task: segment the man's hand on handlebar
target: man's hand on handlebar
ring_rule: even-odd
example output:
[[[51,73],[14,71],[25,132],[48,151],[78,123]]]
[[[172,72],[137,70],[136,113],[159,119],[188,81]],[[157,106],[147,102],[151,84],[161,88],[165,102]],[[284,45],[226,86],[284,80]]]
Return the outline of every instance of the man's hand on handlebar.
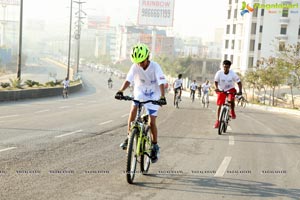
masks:
[[[122,91],[118,91],[115,95],[115,99],[121,100],[125,97],[124,96]]]
[[[167,102],[165,97],[163,96],[162,95],[158,101],[158,104],[161,105],[167,105]]]

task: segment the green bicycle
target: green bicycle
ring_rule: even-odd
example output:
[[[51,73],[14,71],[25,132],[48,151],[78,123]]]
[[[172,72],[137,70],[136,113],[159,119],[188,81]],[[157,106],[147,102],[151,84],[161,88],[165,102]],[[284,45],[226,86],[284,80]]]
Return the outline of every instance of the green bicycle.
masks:
[[[158,101],[150,100],[142,102],[134,99],[128,96],[124,96],[121,100],[129,100],[134,101],[137,106],[138,106],[137,115],[135,119],[131,125],[131,131],[128,143],[127,149],[126,172],[126,177],[128,184],[132,184],[135,177],[137,164],[139,161],[140,165],[140,171],[143,175],[147,174],[150,166],[152,146],[151,138],[149,133],[150,127],[148,124],[149,116],[147,115],[142,115],[143,105],[147,103],[151,103],[159,105]]]

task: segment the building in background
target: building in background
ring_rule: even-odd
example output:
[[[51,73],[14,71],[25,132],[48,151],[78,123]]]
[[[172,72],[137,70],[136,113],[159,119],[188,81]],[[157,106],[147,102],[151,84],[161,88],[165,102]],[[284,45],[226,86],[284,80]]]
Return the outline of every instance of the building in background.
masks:
[[[277,56],[277,52],[282,51],[287,44],[295,44],[299,41],[300,35],[300,23],[299,19],[300,13],[299,5],[300,7],[300,0],[273,0],[270,4],[270,1],[254,0],[256,1],[250,0],[246,2],[241,0],[228,0],[228,6],[227,19],[224,36],[223,47],[223,59],[228,59],[234,62],[232,67],[243,73],[249,69],[257,67],[262,60]]]
[[[0,61],[1,59],[0,65],[5,68],[7,64],[11,63],[12,62],[17,62],[12,57],[16,57],[18,49],[19,19],[19,1],[13,0],[1,0],[0,3],[0,57]]]

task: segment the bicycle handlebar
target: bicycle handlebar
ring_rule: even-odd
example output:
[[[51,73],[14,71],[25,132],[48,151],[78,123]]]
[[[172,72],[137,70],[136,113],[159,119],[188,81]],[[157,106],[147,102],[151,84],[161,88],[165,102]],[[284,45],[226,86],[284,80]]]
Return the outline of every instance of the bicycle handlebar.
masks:
[[[228,94],[238,94],[236,92],[232,92],[221,90],[217,91],[218,92]]]
[[[129,96],[124,96],[122,97],[118,100],[132,101],[136,102],[134,103],[143,104],[152,103],[156,105],[161,105],[159,101],[157,100],[151,100],[143,101],[135,100],[133,97]]]

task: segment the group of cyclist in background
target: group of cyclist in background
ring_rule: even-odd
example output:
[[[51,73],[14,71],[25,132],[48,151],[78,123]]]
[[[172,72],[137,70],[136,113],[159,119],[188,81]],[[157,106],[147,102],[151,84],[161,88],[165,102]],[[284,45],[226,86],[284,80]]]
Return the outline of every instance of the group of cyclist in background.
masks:
[[[217,95],[217,113],[216,117],[217,117],[216,121],[214,125],[214,129],[219,127],[219,118],[221,107],[225,102],[227,95],[228,97],[228,101],[231,106],[230,116],[232,119],[236,119],[235,108],[235,96],[239,96],[238,100],[243,99],[242,94],[242,84],[240,79],[234,71],[230,69],[232,63],[228,60],[224,60],[222,64],[223,64],[223,68],[216,72],[214,80],[215,91]],[[211,90],[211,85],[208,79],[202,85],[198,86],[195,79],[193,81],[190,85],[190,98],[192,98],[192,102],[194,101],[195,95],[196,90],[198,89],[198,96],[201,98],[202,95],[202,104],[207,107],[209,103],[209,93]],[[176,95],[178,91],[181,97],[183,87],[182,74],[179,74],[177,79],[175,80],[173,85],[174,93],[174,104],[175,106]],[[238,86],[238,93],[235,87],[236,82]]]
[[[211,85],[208,79],[202,84],[198,85],[195,79],[189,86],[190,90],[190,97],[192,100],[192,102],[194,102],[196,93],[197,90],[198,92],[198,96],[201,101],[203,105],[207,105],[208,108],[209,100],[209,93],[211,90]],[[177,79],[175,80],[173,84],[174,96],[174,106],[176,106],[176,98],[178,92],[179,94],[179,98],[181,101],[181,96],[183,88],[183,85],[182,74],[179,74]]]
[[[115,98],[120,100],[124,98],[123,93],[129,86],[134,84],[133,93],[134,99],[146,101],[149,100],[158,100],[159,105],[157,105],[150,103],[144,105],[146,112],[149,117],[149,124],[151,132],[152,149],[151,158],[152,163],[155,163],[158,159],[157,155],[159,151],[158,140],[158,132],[156,124],[156,120],[160,106],[168,104],[165,97],[165,90],[166,78],[159,64],[149,59],[150,51],[147,45],[143,44],[137,44],[132,48],[131,59],[133,63],[119,91],[115,94]],[[225,101],[227,94],[231,105],[231,118],[236,119],[234,99],[236,94],[242,95],[242,84],[240,79],[234,71],[230,70],[231,63],[228,59],[223,62],[223,68],[216,73],[214,79],[215,92],[217,93],[217,119],[213,128],[218,128],[219,124],[219,120],[220,108]],[[198,90],[198,94],[202,97],[202,102],[209,103],[209,93],[211,90],[211,83],[207,80],[202,84],[198,86],[195,79],[190,85],[191,97],[194,101],[196,91]],[[127,149],[128,139],[131,129],[131,124],[135,119],[137,112],[137,105],[133,102],[131,106],[131,110],[129,115],[127,127],[127,136],[123,143],[119,146],[124,150]],[[176,99],[176,95],[179,94],[179,100],[181,101],[183,86],[182,74],[179,74],[177,78],[172,85],[174,92],[174,106]],[[238,85],[239,91],[237,94],[235,87],[236,82]]]

